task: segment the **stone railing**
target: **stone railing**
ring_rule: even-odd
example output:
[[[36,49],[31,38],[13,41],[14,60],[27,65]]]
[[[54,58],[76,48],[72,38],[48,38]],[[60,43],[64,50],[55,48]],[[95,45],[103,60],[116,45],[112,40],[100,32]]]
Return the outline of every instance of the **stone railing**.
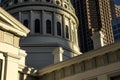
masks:
[[[40,70],[39,71],[39,75],[40,79],[38,80],[59,80],[63,78],[69,77],[70,76],[75,75],[79,73],[83,73],[87,71],[95,69],[109,65],[113,63],[119,62],[120,60],[120,42],[113,44],[99,49],[91,51],[76,57],[70,59],[54,65],[49,66]]]

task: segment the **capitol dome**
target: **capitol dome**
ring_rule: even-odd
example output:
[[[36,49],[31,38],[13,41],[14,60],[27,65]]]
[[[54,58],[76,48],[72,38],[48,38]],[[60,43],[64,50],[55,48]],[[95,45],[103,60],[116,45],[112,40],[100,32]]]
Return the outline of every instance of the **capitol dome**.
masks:
[[[11,14],[28,28],[29,28],[31,32],[29,33],[28,37],[23,40],[22,39],[20,44],[23,49],[25,49],[28,54],[26,58],[26,65],[37,68],[39,68],[50,65],[50,64],[57,63],[66,59],[76,56],[80,54],[78,44],[78,38],[77,34],[78,24],[78,20],[75,14],[75,11],[69,0],[6,0],[2,1],[2,6]]]

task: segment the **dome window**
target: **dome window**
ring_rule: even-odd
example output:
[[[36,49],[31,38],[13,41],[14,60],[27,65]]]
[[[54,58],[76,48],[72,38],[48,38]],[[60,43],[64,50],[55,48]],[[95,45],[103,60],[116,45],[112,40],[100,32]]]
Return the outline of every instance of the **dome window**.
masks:
[[[67,8],[67,6],[68,5],[64,4],[64,7]]]
[[[28,20],[27,19],[23,21],[24,27],[25,25],[28,29]]]
[[[40,33],[40,21],[41,20],[37,19],[35,21],[35,25],[34,23],[35,27],[35,33]]]
[[[51,22],[52,21],[48,20],[46,22],[46,33],[51,34],[52,30],[51,32]]]
[[[61,3],[57,0],[56,3],[56,4],[60,4]]]
[[[57,35],[61,36],[61,23],[59,22],[57,22]]]
[[[69,39],[69,29],[67,25],[66,26],[66,38]]]

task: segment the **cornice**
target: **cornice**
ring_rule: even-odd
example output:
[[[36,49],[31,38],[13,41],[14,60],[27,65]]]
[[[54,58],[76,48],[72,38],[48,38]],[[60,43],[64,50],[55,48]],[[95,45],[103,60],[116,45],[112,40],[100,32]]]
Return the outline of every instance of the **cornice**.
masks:
[[[12,33],[15,35],[22,36],[27,36],[27,34],[23,32],[21,32],[21,31],[14,28],[13,27],[12,25],[7,24],[4,22],[0,21],[0,28],[5,31]]]
[[[14,18],[8,13],[0,7],[0,20],[1,18],[0,23],[0,27],[5,30],[9,31],[15,34],[19,34],[18,35],[23,37],[27,36],[27,35],[29,32],[29,30],[25,27],[18,21]]]
[[[24,8],[24,9],[21,10],[21,11],[24,11],[24,9],[27,9],[27,10],[25,10],[25,11],[28,11],[28,10],[40,10],[40,9],[35,8],[36,7],[39,6],[39,7],[42,6],[42,7],[50,7],[50,8],[55,8],[56,9],[55,12],[58,12],[58,11],[62,10],[70,14],[72,16],[75,18],[76,21],[77,21],[77,23],[79,23],[77,16],[75,15],[75,11],[74,10],[72,11],[72,10],[69,10],[68,9],[61,6],[59,6],[54,4],[44,3],[42,2],[42,3],[37,3],[38,2],[20,3],[15,5],[11,5],[11,6],[6,8],[7,11],[15,9],[19,10],[20,8]],[[50,10],[50,11],[53,11],[53,9]],[[29,8],[25,8],[25,7],[29,7]],[[48,8],[45,8],[49,10]],[[30,7],[32,7],[30,8]],[[34,7],[33,7],[34,6]],[[19,9],[18,9],[19,8]],[[78,24],[77,24],[78,25]]]
[[[120,43],[120,42],[116,42],[118,43],[115,43],[105,47],[103,47],[99,49],[94,50],[80,55],[72,58],[68,60],[61,62],[57,64],[51,65],[47,67],[40,70],[39,71],[39,75],[42,75],[53,71],[58,70],[65,67],[69,66],[73,64],[82,62],[82,61],[91,59],[97,56],[103,55],[107,53],[118,51],[120,51],[120,45],[119,47]]]

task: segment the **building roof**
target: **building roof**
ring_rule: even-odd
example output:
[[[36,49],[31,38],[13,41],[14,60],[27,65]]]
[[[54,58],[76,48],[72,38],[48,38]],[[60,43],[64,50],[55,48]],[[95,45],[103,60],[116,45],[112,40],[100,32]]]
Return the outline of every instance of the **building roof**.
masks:
[[[17,20],[8,13],[3,9],[0,7],[0,29],[2,29],[6,31],[10,32],[16,35],[23,37],[27,36],[27,34],[31,31],[28,29]]]

